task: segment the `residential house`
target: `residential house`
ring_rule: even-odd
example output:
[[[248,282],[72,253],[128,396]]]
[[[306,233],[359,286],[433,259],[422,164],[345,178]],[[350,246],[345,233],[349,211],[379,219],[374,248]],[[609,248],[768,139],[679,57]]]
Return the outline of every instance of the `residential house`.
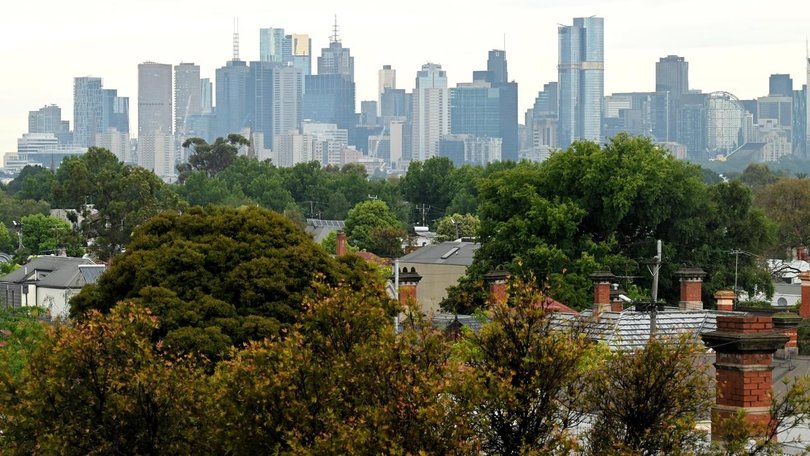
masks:
[[[91,259],[51,256],[42,256],[33,259],[13,272],[0,278],[0,298],[6,306],[15,307],[39,307],[45,309],[52,318],[67,318],[69,311],[69,302],[72,297],[79,293],[83,285],[94,284],[106,267],[102,264],[95,264]]]

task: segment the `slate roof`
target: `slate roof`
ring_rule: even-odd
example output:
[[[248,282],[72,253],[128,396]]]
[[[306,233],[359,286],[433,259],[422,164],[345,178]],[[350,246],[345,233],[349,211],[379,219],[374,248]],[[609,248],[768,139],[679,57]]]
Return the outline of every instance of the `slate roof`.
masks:
[[[31,281],[40,287],[53,288],[59,288],[80,287],[87,283],[94,283],[100,274],[99,267],[104,265],[96,265],[92,260],[81,258],[49,256],[43,256],[32,259],[31,261],[5,276],[0,277],[0,282],[17,283]],[[80,266],[97,266],[93,268],[87,268],[84,276],[80,271]],[[35,272],[38,272],[38,278],[34,280]]]
[[[472,264],[475,251],[480,247],[480,243],[474,242],[465,242],[447,241],[422,247],[404,256],[399,259],[400,263],[425,264],[437,264],[456,265],[469,267]]]

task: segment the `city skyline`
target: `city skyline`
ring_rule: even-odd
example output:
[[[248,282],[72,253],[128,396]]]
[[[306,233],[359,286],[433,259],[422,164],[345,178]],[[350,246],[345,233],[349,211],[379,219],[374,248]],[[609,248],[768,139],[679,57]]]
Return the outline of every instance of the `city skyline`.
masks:
[[[411,91],[414,74],[428,61],[443,65],[451,87],[471,80],[472,71],[483,67],[489,50],[503,48],[505,31],[510,79],[519,82],[519,116],[531,105],[543,84],[557,80],[557,24],[569,24],[572,17],[605,17],[605,93],[655,90],[655,64],[659,58],[672,54],[685,57],[690,66],[690,87],[708,92],[722,90],[747,99],[768,93],[768,76],[772,73],[789,73],[800,89],[805,80],[805,37],[810,29],[807,8],[795,0],[768,11],[753,2],[676,2],[651,5],[636,1],[571,2],[556,6],[546,1],[509,1],[495,8],[470,2],[450,2],[436,5],[420,0],[408,8],[382,10],[373,3],[354,1],[336,5],[315,1],[305,6],[271,5],[243,1],[202,11],[195,5],[195,21],[179,21],[193,4],[184,0],[160,4],[165,9],[158,18],[147,15],[152,0],[146,0],[143,10],[120,11],[103,2],[84,1],[69,5],[47,1],[47,7],[29,5],[15,6],[15,14],[0,20],[4,37],[0,58],[17,72],[5,75],[0,107],[0,153],[13,152],[18,138],[27,128],[27,112],[52,104],[58,104],[74,128],[72,90],[74,77],[89,76],[102,78],[105,87],[117,89],[120,96],[137,99],[137,65],[147,60],[174,65],[191,61],[201,66],[201,77],[212,79],[216,70],[232,57],[231,40],[233,17],[239,17],[241,56],[244,61],[259,60],[259,29],[273,27],[310,35],[314,52],[328,46],[336,13],[341,40],[356,60],[357,108],[362,100],[377,100],[377,71],[388,63],[399,73],[399,87]],[[91,11],[87,16],[74,17],[76,8]],[[431,8],[435,15],[419,15],[420,8]],[[667,23],[655,19],[667,11]],[[137,119],[137,110],[131,109],[130,118]],[[144,23],[150,23],[149,32],[144,34]]]

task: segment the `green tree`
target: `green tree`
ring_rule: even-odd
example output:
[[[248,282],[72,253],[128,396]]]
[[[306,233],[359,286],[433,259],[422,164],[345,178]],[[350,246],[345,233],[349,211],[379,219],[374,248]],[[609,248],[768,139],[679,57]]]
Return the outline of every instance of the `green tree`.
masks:
[[[399,221],[390,210],[385,202],[381,200],[366,200],[358,204],[350,210],[345,222],[345,228],[350,243],[361,250],[366,250],[381,255],[394,256],[401,252],[401,239],[406,237]]]
[[[72,235],[72,229],[69,223],[59,218],[40,214],[34,214],[22,218],[22,242],[25,249],[35,255],[45,253],[54,253],[61,246],[65,245],[70,241],[76,242]]]
[[[7,227],[12,228],[14,220],[19,222],[22,217],[33,214],[41,214],[48,215],[52,206],[46,201],[22,200],[8,196],[4,193],[0,192],[0,223],[2,223]]]
[[[15,252],[18,247],[18,238],[16,233],[12,233],[1,221],[0,223],[0,252],[6,253],[10,253]]]
[[[150,171],[139,167],[123,164],[108,150],[92,147],[80,157],[70,157],[64,161],[57,172],[57,182],[54,188],[55,204],[63,208],[74,208],[85,216],[81,229],[85,239],[93,239],[91,250],[102,259],[108,259],[119,253],[128,242],[135,227],[154,215],[165,210],[178,210],[183,208],[184,204],[171,188]]]
[[[52,201],[52,187],[55,182],[55,177],[53,172],[39,165],[27,165],[22,169],[17,177],[7,185],[6,193],[19,199],[26,199],[38,201]]]
[[[591,427],[585,437],[589,453],[594,455],[623,454],[653,455],[657,454],[678,455],[700,454],[707,436],[696,429],[697,422],[708,417],[713,400],[706,370],[709,361],[701,358],[706,350],[687,337],[683,337],[678,340],[654,339],[642,349],[632,352],[613,352],[588,384],[587,402],[592,418]]]
[[[218,367],[213,381],[217,387],[214,413],[220,433],[213,438],[223,446],[216,451],[222,454],[422,454],[478,454],[477,440],[467,423],[469,413],[465,403],[454,399],[447,385],[459,384],[463,366],[452,358],[451,346],[441,334],[425,328],[421,330],[407,329],[398,336],[390,323],[397,304],[388,299],[382,289],[378,286],[356,290],[346,287],[323,289],[318,299],[307,299],[302,320],[285,339],[270,339],[252,344]]]
[[[14,309],[7,306],[7,302],[0,306],[0,367],[0,385],[10,385],[14,383],[19,375],[28,364],[30,358],[39,345],[46,337],[46,325],[38,319],[40,309],[35,307]],[[3,389],[0,389],[0,402],[7,402],[11,398],[3,396]]]
[[[777,245],[782,254],[786,249],[793,248],[803,245],[807,245],[810,240],[810,179],[796,179],[784,178],[760,188],[755,195],[755,205],[772,221],[777,225],[778,231]]]
[[[153,347],[152,336],[157,327],[156,319],[144,310],[124,304],[105,316],[95,311],[86,319],[67,326],[59,325],[49,330],[47,338],[36,348],[15,382],[5,382],[0,407],[0,446],[5,454],[65,454],[69,455],[136,454],[201,454],[210,452],[203,446],[206,434],[203,429],[205,414],[201,413],[207,394],[202,371],[189,361],[168,356]]]
[[[571,325],[555,323],[544,305],[546,297],[529,282],[517,282],[509,286],[505,302],[492,302],[486,313],[490,320],[479,333],[465,335],[464,344],[467,362],[471,367],[465,389],[467,393],[460,401],[469,401],[474,411],[470,418],[476,435],[482,437],[484,453],[504,455],[539,454],[571,454],[577,446],[574,430],[583,418],[583,398],[589,375],[600,358],[600,349],[589,341],[571,319]]]
[[[477,216],[469,214],[463,215],[456,213],[449,216],[444,217],[439,220],[436,226],[437,239],[436,240],[440,242],[457,239],[461,237],[477,237],[480,227],[480,221]]]
[[[304,298],[312,293],[311,282],[319,277],[333,285],[344,279],[349,283],[364,280],[369,267],[349,259],[334,259],[282,215],[256,207],[233,209],[218,207],[194,207],[181,214],[165,212],[149,220],[137,228],[127,249],[98,281],[95,286],[87,286],[71,302],[71,317],[78,318],[94,308],[106,312],[118,301],[129,300],[150,308],[162,322],[158,334],[166,339],[166,345],[182,352],[202,352],[213,358],[220,356],[231,346],[275,335],[298,319]]]
[[[455,169],[451,160],[445,157],[433,157],[423,162],[417,161],[412,161],[406,174],[402,179],[401,184],[402,192],[406,200],[414,204],[424,204],[436,210],[438,214],[444,215],[453,197],[452,192],[452,183],[449,177]]]
[[[188,151],[188,163],[177,166],[178,174],[178,182],[183,183],[188,176],[194,171],[201,171],[209,177],[214,177],[231,165],[237,156],[240,146],[246,146],[250,144],[249,140],[238,134],[229,134],[226,138],[218,137],[213,144],[208,144],[205,140],[196,137],[187,139],[181,146]]]
[[[765,186],[775,183],[779,179],[778,175],[772,172],[766,164],[754,163],[749,164],[738,178],[740,182],[741,182],[753,190],[756,191]]]

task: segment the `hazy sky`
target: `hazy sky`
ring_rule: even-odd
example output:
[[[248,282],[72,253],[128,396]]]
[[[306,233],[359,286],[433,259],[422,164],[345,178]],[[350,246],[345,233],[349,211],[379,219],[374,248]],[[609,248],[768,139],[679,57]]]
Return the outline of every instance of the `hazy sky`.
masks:
[[[313,46],[313,72],[321,48],[327,46],[335,13],[338,17],[341,40],[355,58],[358,108],[360,100],[376,99],[377,71],[384,63],[397,69],[397,87],[412,90],[416,71],[428,60],[443,65],[451,85],[472,80],[471,71],[486,68],[487,50],[503,47],[505,34],[510,78],[519,82],[519,120],[545,82],[557,80],[557,24],[571,24],[572,18],[595,15],[605,17],[605,93],[654,90],[654,62],[668,54],[684,55],[690,64],[690,87],[709,91],[726,90],[744,99],[767,94],[769,73],[790,73],[796,89],[806,82],[805,41],[810,31],[810,4],[805,0],[763,1],[743,0],[486,0],[411,0],[407,2],[299,0],[233,0],[222,2],[179,0],[76,0],[71,2],[46,0],[42,1],[15,1],[5,6],[0,19],[0,59],[3,68],[0,89],[0,154],[16,151],[16,139],[27,130],[27,112],[55,102],[72,123],[72,86],[74,76],[102,77],[105,88],[119,89],[119,95],[130,97],[131,131],[137,131],[137,64],[146,60],[164,63],[194,62],[202,66],[202,76],[214,79],[214,71],[232,56],[233,17],[238,17],[242,60],[258,60],[258,29],[264,27],[282,27],[289,33],[309,33]]]

